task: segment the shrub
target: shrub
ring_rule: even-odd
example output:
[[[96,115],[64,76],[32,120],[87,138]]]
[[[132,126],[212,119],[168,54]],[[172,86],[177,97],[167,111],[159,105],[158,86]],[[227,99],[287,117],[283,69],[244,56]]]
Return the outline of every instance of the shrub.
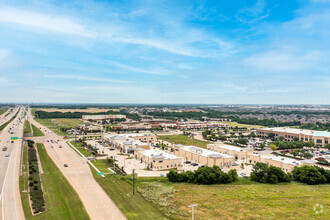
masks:
[[[322,174],[315,166],[311,166],[305,165],[301,167],[295,167],[292,172],[293,176],[294,179],[299,182],[305,183],[311,185],[322,184],[327,182],[327,180],[325,176],[323,175]]]
[[[287,174],[279,168],[274,166],[268,166],[267,164],[258,162],[253,167],[251,174],[251,180],[261,183],[266,183],[275,184],[281,182],[290,182],[291,180],[291,178],[289,174]]]

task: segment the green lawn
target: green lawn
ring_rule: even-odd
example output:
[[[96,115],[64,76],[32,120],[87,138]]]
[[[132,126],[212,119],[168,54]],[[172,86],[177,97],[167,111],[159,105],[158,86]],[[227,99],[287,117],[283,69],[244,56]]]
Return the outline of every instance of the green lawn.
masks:
[[[113,167],[108,166],[110,165],[105,165],[104,159],[94,159],[96,160],[91,160],[91,163],[98,168],[101,172],[105,173],[113,173],[108,169],[106,168],[109,167],[113,170]],[[106,174],[108,175],[110,174]]]
[[[28,134],[32,132],[31,127],[31,126],[28,120],[25,121],[24,134]]]
[[[330,219],[330,185],[318,185],[316,186],[306,185],[294,182],[287,184],[279,184],[275,185],[269,184],[259,184],[246,179],[237,183],[222,185],[196,185],[184,183],[185,184],[176,184],[170,183],[164,184],[164,187],[168,186],[175,186],[176,190],[175,196],[170,201],[172,205],[171,208],[176,207],[178,214],[171,216],[179,219],[186,218],[190,215],[187,205],[192,204],[198,204],[197,210],[195,214],[196,219]],[[316,204],[323,204],[324,214],[317,214],[312,210]]]
[[[189,145],[193,145],[199,147],[206,148],[206,147],[209,142],[194,139],[187,137],[189,136],[181,135],[165,135],[163,136],[158,136],[158,139],[170,142],[176,144]]]
[[[77,148],[77,150],[78,150],[86,157],[88,157],[92,155],[91,152],[83,147],[82,148],[82,144],[80,142],[70,141],[70,142],[73,146]]]
[[[235,122],[220,122],[218,123],[226,124],[232,127],[237,127],[235,126],[239,127],[243,127],[256,129],[258,128],[262,128],[265,126],[257,125],[242,124]]]
[[[9,109],[7,108],[0,108],[0,115],[1,115],[7,111]]]
[[[95,170],[91,168],[93,175],[96,180],[105,191],[115,203],[128,219],[142,219],[140,220],[149,219],[168,219],[161,212],[158,208],[151,203],[147,201],[137,192],[133,197],[132,190],[132,184],[127,181],[121,179],[120,176],[113,177],[113,175],[105,175],[105,177],[98,176]],[[98,164],[98,168],[99,168],[101,164]]]
[[[61,136],[64,136],[69,134],[67,133],[62,131],[61,128],[72,128],[79,124],[83,124],[83,122],[79,119],[61,119],[63,118],[55,119],[43,119],[35,118],[36,121],[50,129],[57,134]]]
[[[70,219],[89,219],[88,215],[81,202],[78,195],[49,156],[44,148],[43,144],[37,144],[39,154],[44,174],[41,175],[41,180],[45,196],[47,211],[41,214],[34,216],[33,217],[29,205],[28,192],[21,192],[21,197],[26,219]],[[23,163],[27,168],[27,155],[26,148],[24,148],[23,157]],[[20,187],[21,191],[23,191],[24,185],[24,179],[22,175],[20,178]]]
[[[32,123],[31,127],[32,125],[33,135],[35,137],[44,136],[44,133],[38,128],[34,125]]]

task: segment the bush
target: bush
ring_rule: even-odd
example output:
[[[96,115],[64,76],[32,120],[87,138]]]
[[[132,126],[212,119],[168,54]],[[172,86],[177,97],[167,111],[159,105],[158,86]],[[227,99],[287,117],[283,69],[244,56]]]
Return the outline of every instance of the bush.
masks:
[[[311,166],[305,165],[301,167],[295,167],[292,172],[293,176],[294,179],[299,182],[305,183],[311,185],[322,184],[327,182],[327,180],[325,176],[314,166]]]
[[[179,173],[176,171],[171,170],[167,175],[168,180],[171,182],[186,182],[206,185],[213,184],[230,183],[236,181],[238,178],[237,171],[235,170],[231,170],[227,173],[223,172],[218,166],[215,166],[211,167],[205,167],[199,168],[193,172],[191,171],[190,171]]]
[[[289,182],[291,181],[291,177],[290,174],[287,174],[279,168],[274,166],[268,166],[267,164],[258,162],[253,167],[251,174],[251,180],[254,181],[261,183],[266,183],[275,184],[281,182]]]

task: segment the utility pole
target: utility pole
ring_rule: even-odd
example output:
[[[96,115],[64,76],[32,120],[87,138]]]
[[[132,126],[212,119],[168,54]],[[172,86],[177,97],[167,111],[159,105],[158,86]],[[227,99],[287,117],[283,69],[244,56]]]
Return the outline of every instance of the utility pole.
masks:
[[[115,155],[113,160],[114,166],[114,177],[116,172],[115,169]]]
[[[133,183],[133,194],[134,196],[135,182],[135,169],[133,169],[133,179],[132,177]]]
[[[198,205],[199,204],[195,204],[188,206],[190,208],[191,206],[192,209],[191,213],[192,211],[192,220],[194,220],[194,207]]]

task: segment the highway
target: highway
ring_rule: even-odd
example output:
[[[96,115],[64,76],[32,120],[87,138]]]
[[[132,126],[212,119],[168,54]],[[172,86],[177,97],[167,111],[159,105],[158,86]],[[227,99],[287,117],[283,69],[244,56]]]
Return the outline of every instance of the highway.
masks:
[[[22,108],[16,118],[4,128],[0,135],[0,188],[1,192],[0,197],[0,211],[2,220],[18,220],[25,219],[20,197],[19,186],[19,173],[20,165],[21,147],[23,135],[24,125],[24,119],[18,119],[25,115],[21,113],[25,111]],[[4,118],[2,124],[11,119],[17,112],[18,108],[16,108],[11,114]],[[11,144],[11,137],[18,137],[19,139],[12,142]],[[3,152],[3,149],[6,145],[7,150]],[[8,153],[8,157],[4,156]]]
[[[45,135],[46,136],[29,138],[39,143],[43,143],[49,155],[55,163],[78,194],[87,212],[91,219],[99,220],[106,219],[113,219],[118,220],[126,218],[120,210],[96,181],[93,176],[85,158],[79,156],[66,142],[63,137],[59,136],[44,126],[35,121],[28,110],[28,120],[42,130]],[[51,140],[59,140],[58,143],[51,143]],[[68,164],[68,167],[64,167],[64,164]],[[59,147],[61,144],[62,148]]]

